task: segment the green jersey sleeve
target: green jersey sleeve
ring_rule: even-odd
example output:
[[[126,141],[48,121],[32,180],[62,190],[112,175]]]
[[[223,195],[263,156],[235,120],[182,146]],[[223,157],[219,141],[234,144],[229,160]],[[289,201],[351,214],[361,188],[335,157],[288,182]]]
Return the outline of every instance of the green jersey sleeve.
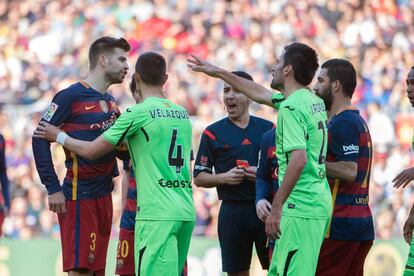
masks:
[[[282,93],[273,93],[272,96],[271,100],[273,105],[275,109],[279,110],[281,104],[285,99]]]
[[[121,145],[124,139],[137,133],[141,127],[145,126],[151,120],[146,111],[138,105],[129,108],[116,120],[115,124],[103,133],[103,137],[111,144],[115,146]]]
[[[306,150],[306,138],[308,134],[307,131],[306,122],[303,117],[303,115],[297,107],[292,107],[294,106],[282,105],[278,115],[281,116],[283,135],[282,145],[284,153],[296,150]]]

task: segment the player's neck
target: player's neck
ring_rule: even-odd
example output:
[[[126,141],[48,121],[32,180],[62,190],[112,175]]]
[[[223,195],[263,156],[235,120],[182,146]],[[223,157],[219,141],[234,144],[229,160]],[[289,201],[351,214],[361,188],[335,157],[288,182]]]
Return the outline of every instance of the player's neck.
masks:
[[[239,117],[228,117],[230,121],[236,125],[237,126],[244,129],[245,128],[246,128],[249,123],[250,116],[248,112],[247,112]]]
[[[142,89],[141,91],[143,99],[145,99],[149,97],[152,97],[165,98],[165,96],[162,90],[162,87],[160,86],[145,86],[140,88]]]
[[[95,90],[103,94],[105,94],[111,83],[105,80],[104,76],[95,72],[91,72],[84,81]]]
[[[335,102],[333,102],[330,110],[328,115],[331,117],[342,112],[346,110],[351,106],[352,106],[351,101],[351,99],[345,98],[339,101]]]
[[[286,81],[285,85],[284,83],[284,88],[282,92],[285,98],[287,98],[296,91],[300,89],[308,89],[308,87],[298,83],[295,81]]]

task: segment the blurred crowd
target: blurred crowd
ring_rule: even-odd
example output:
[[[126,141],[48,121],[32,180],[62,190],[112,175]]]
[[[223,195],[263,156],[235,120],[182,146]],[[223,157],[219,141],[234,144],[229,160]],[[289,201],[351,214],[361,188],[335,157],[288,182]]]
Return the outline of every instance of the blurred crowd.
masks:
[[[410,0],[306,0],[226,0],[100,0],[21,0],[17,1],[0,1],[0,132],[6,137],[8,174],[11,182],[12,203],[10,213],[4,224],[5,235],[12,238],[27,239],[35,237],[60,237],[56,216],[47,209],[47,197],[36,171],[31,150],[31,136],[42,114],[47,108],[54,94],[87,74],[88,66],[87,54],[90,43],[99,36],[108,35],[127,38],[132,47],[129,57],[131,74],[138,54],[150,50],[161,52],[168,60],[169,80],[165,88],[169,98],[187,108],[194,124],[194,148],[197,149],[202,130],[209,124],[225,116],[225,111],[221,99],[222,82],[189,72],[185,59],[191,54],[196,54],[230,70],[246,70],[260,83],[269,86],[271,67],[285,45],[293,41],[300,41],[313,47],[318,51],[320,63],[329,58],[348,58],[358,71],[358,85],[353,100],[367,120],[371,131],[375,151],[371,177],[370,203],[373,211],[377,238],[386,239],[402,236],[402,225],[414,200],[413,187],[395,191],[391,183],[394,176],[403,168],[414,164],[411,148],[414,115],[406,97],[405,77],[414,60],[414,2]],[[215,189],[206,190],[194,188],[194,196],[197,212],[197,224],[194,235],[215,236],[219,203]],[[126,83],[111,87],[111,91],[123,110],[133,103]],[[114,194],[114,236],[116,236],[121,211],[119,177]],[[61,180],[65,173],[63,152],[59,146],[53,145],[55,168]],[[275,121],[277,114],[270,108],[252,104],[251,113]]]

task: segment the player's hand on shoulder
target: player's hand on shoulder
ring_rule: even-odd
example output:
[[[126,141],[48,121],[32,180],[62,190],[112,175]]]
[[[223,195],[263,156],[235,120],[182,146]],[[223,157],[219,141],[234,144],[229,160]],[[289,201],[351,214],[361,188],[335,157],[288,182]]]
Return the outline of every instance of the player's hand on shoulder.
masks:
[[[55,142],[58,134],[61,132],[60,127],[63,125],[61,125],[58,127],[44,121],[41,121],[38,126],[34,133],[34,137],[39,138],[40,138],[53,142]]]
[[[66,199],[62,191],[58,191],[60,192],[57,192],[48,196],[49,210],[58,214],[62,214],[66,213],[66,209],[65,202],[66,204]]]
[[[254,181],[256,180],[256,176],[257,168],[256,166],[248,166],[250,167],[245,167],[244,170],[245,177],[247,180]]]
[[[392,185],[396,188],[400,188],[399,187],[405,188],[413,179],[414,181],[414,167],[403,170],[391,181],[395,184]]]
[[[241,183],[244,177],[244,172],[243,168],[234,167],[229,171],[226,173],[225,174],[224,183],[230,185],[237,185]]]
[[[256,205],[256,211],[257,215],[261,221],[266,222],[266,220],[270,212],[272,206],[270,202],[265,199],[262,199],[258,201]]]

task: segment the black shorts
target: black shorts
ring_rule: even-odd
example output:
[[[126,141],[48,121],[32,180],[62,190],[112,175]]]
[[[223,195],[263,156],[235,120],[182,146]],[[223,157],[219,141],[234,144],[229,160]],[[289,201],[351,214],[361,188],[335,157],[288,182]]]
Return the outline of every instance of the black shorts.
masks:
[[[224,272],[240,272],[249,270],[252,256],[253,244],[254,243],[258,257],[263,269],[268,269],[269,265],[268,255],[266,245],[265,224],[257,218],[254,202],[232,201],[223,201],[220,209],[218,221],[218,233],[222,258],[222,268]]]

